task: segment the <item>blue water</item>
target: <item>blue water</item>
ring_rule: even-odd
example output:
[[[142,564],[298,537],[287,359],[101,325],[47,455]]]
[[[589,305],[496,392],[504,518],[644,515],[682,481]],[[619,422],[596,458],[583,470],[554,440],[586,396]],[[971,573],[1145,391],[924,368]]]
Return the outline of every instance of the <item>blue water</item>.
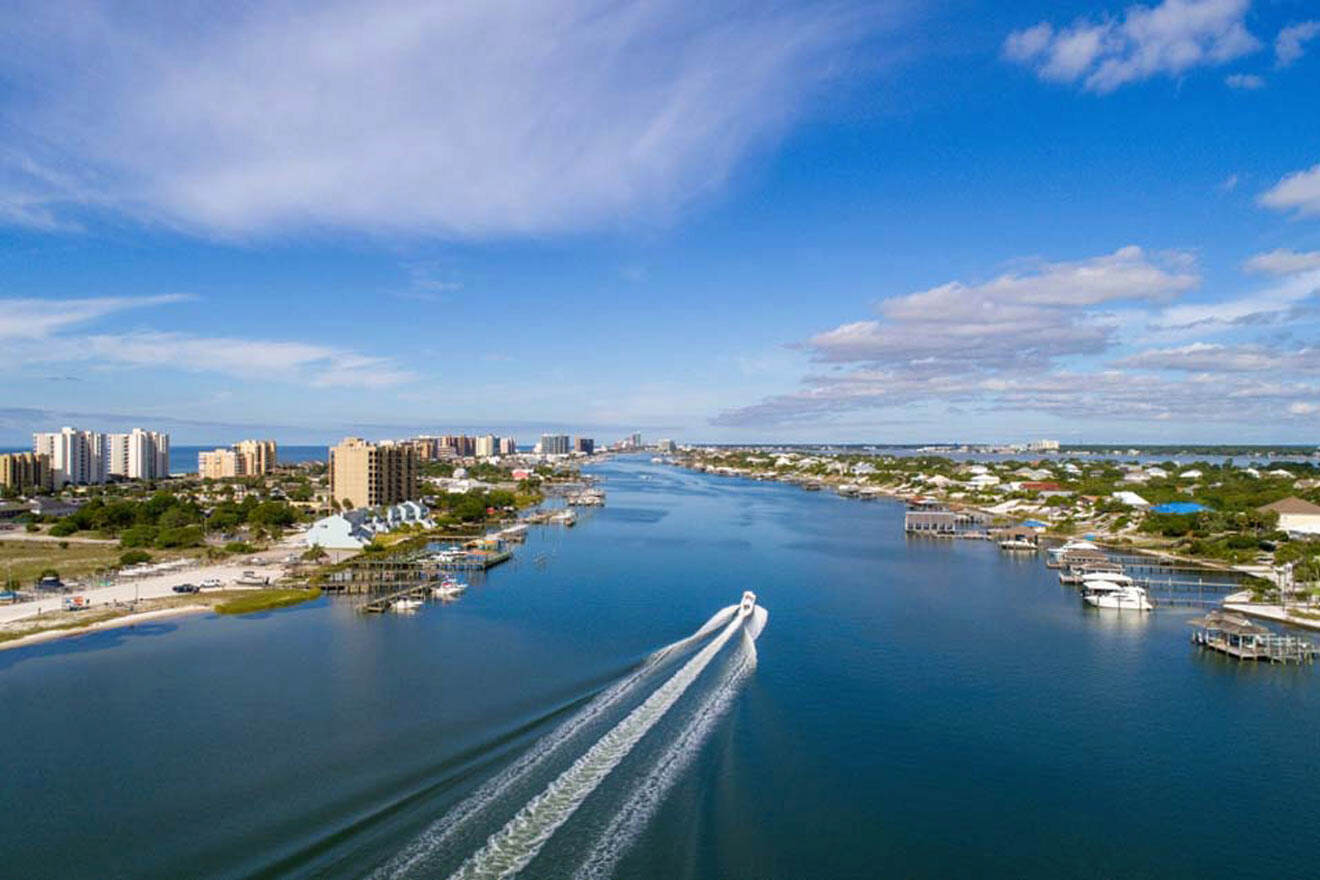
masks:
[[[570,530],[545,528],[455,604],[428,606],[414,616],[358,614],[337,598],[247,619],[192,617],[0,653],[0,696],[9,755],[0,794],[2,875],[18,877],[361,877],[412,851],[432,824],[658,648],[688,634],[751,586],[771,615],[756,647],[758,663],[649,816],[625,836],[614,876],[634,878],[1093,877],[1312,876],[1320,795],[1320,758],[1312,728],[1320,713],[1319,670],[1234,664],[1190,646],[1185,612],[1164,609],[1144,618],[1088,610],[1036,560],[1008,557],[988,543],[906,540],[900,507],[620,460],[600,466],[609,502]],[[731,641],[684,696],[548,839],[522,877],[571,877],[722,682],[736,659]],[[430,851],[414,876],[446,876],[572,761],[553,759],[444,850]],[[588,729],[578,745],[585,750],[642,699],[645,690]],[[668,679],[690,651],[651,674],[647,689]]]

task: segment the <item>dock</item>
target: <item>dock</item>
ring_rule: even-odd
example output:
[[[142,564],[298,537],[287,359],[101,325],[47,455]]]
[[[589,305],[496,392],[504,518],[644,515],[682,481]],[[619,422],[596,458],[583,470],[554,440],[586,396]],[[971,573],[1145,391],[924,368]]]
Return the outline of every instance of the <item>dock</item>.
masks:
[[[1197,628],[1192,637],[1192,643],[1241,661],[1262,661],[1274,663],[1312,663],[1320,652],[1314,644],[1300,637],[1278,634],[1237,614],[1212,610],[1203,617],[1189,620],[1188,624]]]
[[[398,599],[407,597],[421,599],[429,598],[431,588],[430,584],[422,584],[393,592],[387,595],[374,598],[358,607],[358,611],[362,613],[383,613],[389,610],[393,603]]]

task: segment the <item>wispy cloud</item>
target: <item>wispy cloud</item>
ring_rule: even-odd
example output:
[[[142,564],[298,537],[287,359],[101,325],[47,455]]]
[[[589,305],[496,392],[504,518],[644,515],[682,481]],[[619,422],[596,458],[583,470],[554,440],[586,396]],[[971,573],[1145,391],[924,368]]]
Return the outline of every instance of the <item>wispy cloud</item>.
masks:
[[[1277,66],[1281,68],[1289,66],[1301,58],[1305,53],[1305,44],[1309,41],[1320,35],[1320,21],[1312,20],[1291,25],[1282,29],[1276,37],[1274,45]]]
[[[1290,275],[1315,269],[1320,269],[1320,251],[1299,252],[1289,249],[1278,249],[1254,255],[1244,263],[1243,268],[1249,272],[1277,276]]]
[[[118,312],[144,309],[186,301],[193,297],[186,294],[167,294],[155,296],[133,297],[110,297],[75,299],[40,299],[0,298],[0,340],[43,339],[58,331],[92,322]]]
[[[1266,83],[1263,77],[1253,74],[1242,74],[1231,74],[1225,77],[1225,82],[1230,88],[1247,91],[1258,90],[1264,88]]]
[[[1009,34],[1004,43],[1005,58],[1031,68],[1042,80],[1079,85],[1090,92],[1109,93],[1124,85],[1160,75],[1177,76],[1195,67],[1221,65],[1257,50],[1261,44],[1246,28],[1245,18],[1251,0],[1165,0],[1157,6],[1130,5],[1121,18],[1081,19],[1060,28],[1047,21]]]
[[[1308,169],[1295,172],[1286,176],[1259,197],[1259,203],[1263,206],[1282,211],[1291,211],[1298,217],[1320,215],[1320,163]]]
[[[249,339],[234,337],[204,337],[183,333],[142,330],[124,333],[87,333],[83,326],[116,313],[176,303],[193,298],[183,293],[154,296],[54,300],[0,298],[0,339],[6,343],[8,354],[20,364],[69,364],[82,363],[159,369],[163,366],[188,371],[213,372],[251,380],[291,382],[320,387],[377,388],[410,381],[415,375],[386,358],[375,357],[342,348],[291,341]]]
[[[467,237],[560,232],[612,223],[641,212],[660,217],[719,187],[746,153],[773,139],[800,115],[821,84],[844,73],[848,45],[875,34],[890,12],[848,0],[806,5],[624,0],[567,0],[531,4],[502,0],[382,0],[369,8],[344,0],[232,5],[200,16],[192,5],[110,5],[84,0],[20,0],[0,37],[0,72],[12,92],[3,117],[24,165],[0,157],[0,211],[9,221],[51,225],[80,204],[220,236],[255,236],[321,228]]]

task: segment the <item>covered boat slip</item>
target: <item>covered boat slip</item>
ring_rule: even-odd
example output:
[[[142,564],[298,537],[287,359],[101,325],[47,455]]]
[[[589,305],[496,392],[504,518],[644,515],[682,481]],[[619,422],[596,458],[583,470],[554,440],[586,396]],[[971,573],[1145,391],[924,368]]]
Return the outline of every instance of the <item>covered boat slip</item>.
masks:
[[[1284,663],[1313,661],[1319,651],[1310,641],[1294,636],[1277,634],[1241,615],[1219,611],[1211,611],[1205,615],[1188,621],[1189,625],[1197,628],[1192,637],[1194,643],[1241,660],[1261,660]]]

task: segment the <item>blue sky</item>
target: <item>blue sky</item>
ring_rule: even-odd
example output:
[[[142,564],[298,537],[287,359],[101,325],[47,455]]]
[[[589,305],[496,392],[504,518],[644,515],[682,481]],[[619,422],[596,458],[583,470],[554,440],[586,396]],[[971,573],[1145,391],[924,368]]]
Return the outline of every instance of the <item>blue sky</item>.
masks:
[[[219,16],[203,4],[11,3],[0,35],[0,342],[7,351],[0,443],[23,444],[31,431],[60,425],[164,427],[182,444],[269,433],[289,442],[447,430],[579,431],[607,439],[635,430],[693,441],[834,441],[1019,440],[1043,434],[1079,442],[1316,442],[1320,425],[1320,88],[1320,9],[1303,0],[1167,0],[1149,3],[815,3],[677,2],[392,2],[238,4]]]

